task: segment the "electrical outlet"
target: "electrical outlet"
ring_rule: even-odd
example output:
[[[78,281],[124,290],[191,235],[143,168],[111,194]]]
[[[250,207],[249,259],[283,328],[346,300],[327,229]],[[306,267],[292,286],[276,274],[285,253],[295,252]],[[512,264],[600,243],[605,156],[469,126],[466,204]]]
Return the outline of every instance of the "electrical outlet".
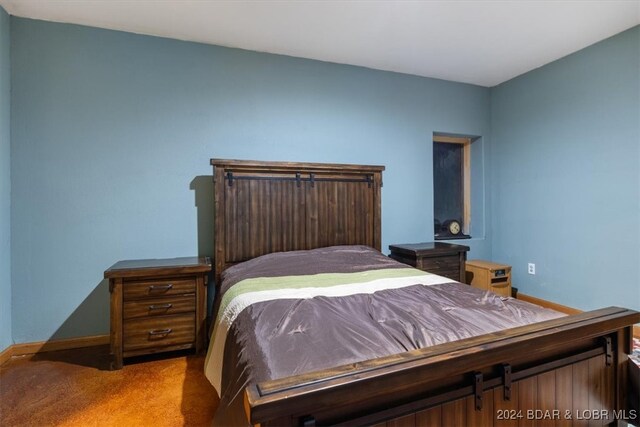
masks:
[[[535,275],[535,264],[533,263],[528,263],[528,274],[533,275]]]

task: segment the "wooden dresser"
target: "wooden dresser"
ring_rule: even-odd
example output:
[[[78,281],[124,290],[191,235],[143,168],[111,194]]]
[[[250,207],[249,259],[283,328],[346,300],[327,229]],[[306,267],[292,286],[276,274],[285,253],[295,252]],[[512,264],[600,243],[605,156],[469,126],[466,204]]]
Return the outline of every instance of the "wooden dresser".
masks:
[[[208,258],[189,257],[185,258],[120,261],[105,271],[104,277],[109,279],[109,288],[111,296],[111,369],[122,369],[123,358],[132,356],[184,349],[193,348],[198,352],[203,349],[206,341],[206,296],[207,274],[211,269],[211,264]]]
[[[429,242],[427,243],[390,245],[390,257],[398,261],[428,272],[453,279],[453,280],[465,283],[465,268],[466,254],[469,249],[467,246],[440,242]]]
[[[467,283],[474,287],[495,293],[502,296],[508,297],[512,295],[511,278],[511,266],[480,260],[469,260],[466,265],[466,269]]]

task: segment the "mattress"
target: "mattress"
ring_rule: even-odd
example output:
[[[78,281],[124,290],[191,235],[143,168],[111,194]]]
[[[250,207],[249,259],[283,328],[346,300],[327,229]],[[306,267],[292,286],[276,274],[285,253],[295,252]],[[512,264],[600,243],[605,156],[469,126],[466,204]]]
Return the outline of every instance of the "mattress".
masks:
[[[502,297],[399,263],[366,246],[336,246],[305,251],[284,252],[265,255],[229,268],[223,274],[218,310],[205,364],[205,374],[220,396],[220,404],[214,421],[214,425],[248,425],[243,410],[243,391],[248,384],[316,371],[427,347],[564,316],[560,313],[508,297]]]

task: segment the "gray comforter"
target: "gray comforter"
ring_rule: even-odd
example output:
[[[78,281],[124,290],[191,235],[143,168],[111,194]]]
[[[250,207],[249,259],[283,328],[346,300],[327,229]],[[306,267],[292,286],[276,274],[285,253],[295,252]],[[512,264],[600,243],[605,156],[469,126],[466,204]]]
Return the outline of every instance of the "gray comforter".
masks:
[[[224,273],[220,308],[205,368],[207,376],[218,390],[221,399],[214,425],[248,425],[242,406],[244,388],[250,383],[296,375],[440,344],[563,316],[563,314],[511,298],[506,298],[437,276],[409,268],[369,248],[361,246],[342,246],[312,250],[270,254],[232,267]]]

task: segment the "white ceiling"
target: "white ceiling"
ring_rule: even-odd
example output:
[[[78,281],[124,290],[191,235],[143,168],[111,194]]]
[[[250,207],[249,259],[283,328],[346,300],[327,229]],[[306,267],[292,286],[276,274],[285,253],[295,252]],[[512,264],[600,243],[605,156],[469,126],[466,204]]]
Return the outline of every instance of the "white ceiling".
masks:
[[[606,38],[640,23],[640,0],[614,1],[516,1],[301,1],[125,0],[0,0],[0,4],[12,15],[59,22],[65,22],[226,46],[367,67],[488,86],[493,86]]]

